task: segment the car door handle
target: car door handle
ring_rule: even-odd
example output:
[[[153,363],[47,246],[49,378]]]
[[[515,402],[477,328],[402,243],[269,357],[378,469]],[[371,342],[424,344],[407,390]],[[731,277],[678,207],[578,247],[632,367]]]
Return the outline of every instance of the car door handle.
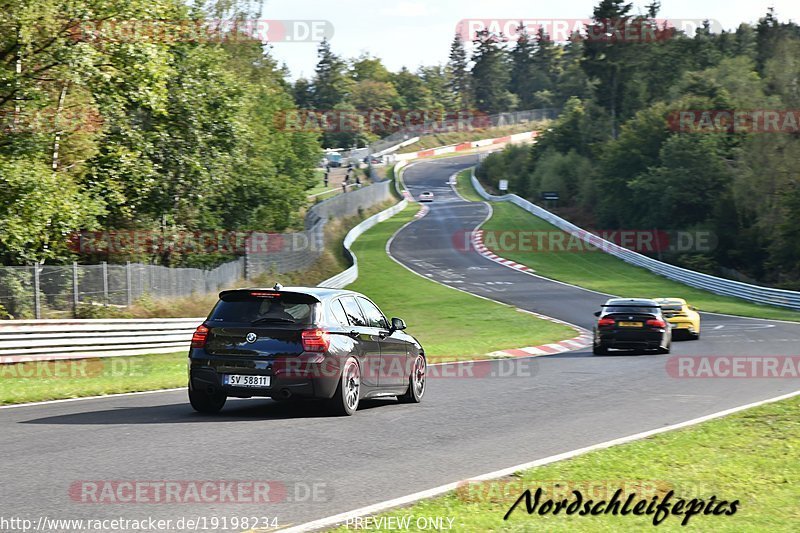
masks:
[[[360,335],[358,331],[354,330],[351,330],[349,333],[350,336],[355,338],[360,336],[358,335]]]

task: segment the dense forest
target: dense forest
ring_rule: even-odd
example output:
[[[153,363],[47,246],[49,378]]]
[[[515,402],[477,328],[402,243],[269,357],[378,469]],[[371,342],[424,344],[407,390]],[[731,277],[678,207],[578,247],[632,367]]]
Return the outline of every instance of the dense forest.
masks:
[[[398,129],[357,128],[348,132],[286,127],[285,117],[298,110],[348,111],[416,110],[436,114],[470,107],[468,86],[474,86],[463,44],[456,39],[450,64],[390,72],[378,58],[366,55],[346,60],[333,52],[330,41],[321,41],[313,79],[290,82],[288,67],[276,64],[268,44],[250,30],[263,17],[243,0],[208,0],[188,3],[181,0],[0,0],[0,265],[133,260],[173,266],[209,266],[226,259],[210,254],[180,254],[166,250],[147,256],[114,257],[77,254],[70,237],[81,231],[140,231],[156,239],[196,230],[283,231],[301,226],[307,191],[318,182],[312,171],[321,159],[322,148],[362,146]]]
[[[508,52],[500,43],[483,44],[501,50],[508,72],[526,72],[523,78],[534,81],[526,93],[537,103],[554,94],[565,102],[559,119],[530,147],[512,147],[487,159],[479,175],[495,187],[500,179],[509,179],[510,191],[538,202],[543,191],[560,192],[560,213],[586,226],[606,230],[625,228],[713,232],[717,242],[713,250],[670,256],[668,260],[695,269],[799,290],[800,284],[800,132],[794,120],[800,104],[800,26],[783,21],[771,10],[754,25],[742,23],[735,31],[710,32],[707,25],[691,37],[673,30],[655,40],[641,41],[576,39],[567,45],[554,47],[539,39],[532,47],[524,40]],[[657,5],[652,5],[645,16],[632,16],[633,6],[620,0],[602,0],[594,10],[594,21],[598,26],[609,20],[656,26]],[[755,120],[738,129],[725,122],[704,124],[690,119],[685,126],[675,118],[688,111],[691,118],[708,109],[712,118],[736,111],[746,117],[776,111],[778,127]],[[546,86],[547,79],[560,81]]]
[[[294,223],[311,181],[309,169],[317,164],[321,153],[316,133],[279,131],[271,117],[295,105],[285,74],[270,58],[261,42],[240,32],[230,39],[230,25],[258,16],[223,0],[190,6],[179,0],[1,0],[0,9],[0,256],[4,265],[75,260],[66,238],[76,230],[133,229],[173,234],[186,229],[281,230]],[[146,260],[165,264],[214,259],[196,255],[188,258],[155,256]]]
[[[180,0],[0,0],[0,261],[5,265],[93,261],[70,250],[68,236],[79,230],[136,229],[166,234],[199,229],[282,231],[298,225],[323,147],[363,146],[392,131],[309,131],[285,129],[277,118],[297,110],[373,112],[387,110],[506,112],[517,109],[560,108],[562,114],[532,147],[513,147],[486,160],[480,174],[488,183],[509,179],[511,191],[537,201],[542,191],[559,191],[561,213],[588,227],[712,231],[717,237],[715,250],[665,258],[692,268],[798,289],[800,283],[800,185],[792,162],[800,153],[798,132],[750,133],[746,131],[683,132],[675,128],[675,114],[688,110],[800,110],[800,28],[769,11],[755,24],[743,23],[733,31],[712,32],[708,24],[692,36],[659,25],[657,1],[635,16],[633,5],[620,0],[600,0],[587,31],[561,44],[541,30],[529,34],[521,27],[513,38],[478,31],[470,48],[456,31],[446,63],[391,72],[374,56],[341,57],[327,40],[320,43],[314,76],[290,82],[288,68],[277,64],[259,38],[229,29],[261,16],[234,0],[209,0],[188,5]],[[609,22],[652,29],[656,39],[595,39],[607,31]],[[167,265],[204,265],[214,257],[158,255],[132,258]],[[172,25],[171,31],[140,28],[147,22]],[[136,21],[139,33],[124,28],[126,21]],[[186,28],[204,29],[187,37]]]

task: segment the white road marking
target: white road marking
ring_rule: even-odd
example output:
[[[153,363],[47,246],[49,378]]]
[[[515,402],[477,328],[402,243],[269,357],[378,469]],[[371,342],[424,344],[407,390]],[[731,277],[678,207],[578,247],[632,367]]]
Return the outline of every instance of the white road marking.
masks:
[[[646,438],[669,431],[685,428],[752,408],[787,399],[800,395],[800,390],[787,394],[728,409],[690,420],[611,440],[503,469],[469,478],[464,480],[447,484],[398,498],[378,503],[335,515],[280,530],[284,533],[295,533],[308,532],[324,528],[329,528],[353,518],[380,513],[394,508],[408,505],[424,499],[432,498],[455,490],[464,483],[470,481],[484,481],[506,477],[520,471],[529,469],[576,457],[594,451],[604,449]]]

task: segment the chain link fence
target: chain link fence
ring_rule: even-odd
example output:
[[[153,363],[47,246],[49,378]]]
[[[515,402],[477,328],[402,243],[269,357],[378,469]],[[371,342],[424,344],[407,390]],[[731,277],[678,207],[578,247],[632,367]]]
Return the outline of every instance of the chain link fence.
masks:
[[[348,217],[392,198],[389,180],[360,188],[318,203],[309,209],[305,219],[305,229],[299,232],[279,234],[253,233],[246,240],[245,254],[238,259],[209,270],[194,268],[175,268],[137,263],[80,265],[76,263],[66,265],[0,266],[0,318],[39,318],[53,311],[74,314],[80,305],[99,305],[126,306],[145,295],[164,297],[179,297],[215,293],[237,282],[267,272],[276,274],[307,269],[319,258],[324,249],[324,230],[328,219]]]
[[[356,215],[361,211],[382,203],[392,198],[391,182],[387,180],[354,190],[321,202],[310,208],[305,219],[306,231],[289,234],[254,234],[247,245],[246,264],[246,273],[248,278],[264,273],[278,274],[307,269],[319,258],[324,249],[324,231],[327,220],[344,218]]]

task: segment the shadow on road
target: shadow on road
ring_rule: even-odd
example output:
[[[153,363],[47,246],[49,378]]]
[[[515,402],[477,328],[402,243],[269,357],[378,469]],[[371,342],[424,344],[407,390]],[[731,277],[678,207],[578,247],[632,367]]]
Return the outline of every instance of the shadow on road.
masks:
[[[266,400],[229,401],[220,413],[212,415],[196,413],[187,402],[164,405],[137,407],[126,407],[44,417],[21,421],[22,424],[106,425],[169,424],[182,423],[242,422],[258,420],[309,419],[336,418],[327,413],[325,403],[312,401],[283,403]],[[364,411],[383,406],[390,408],[392,404],[396,404],[396,400],[362,400],[355,416]]]

